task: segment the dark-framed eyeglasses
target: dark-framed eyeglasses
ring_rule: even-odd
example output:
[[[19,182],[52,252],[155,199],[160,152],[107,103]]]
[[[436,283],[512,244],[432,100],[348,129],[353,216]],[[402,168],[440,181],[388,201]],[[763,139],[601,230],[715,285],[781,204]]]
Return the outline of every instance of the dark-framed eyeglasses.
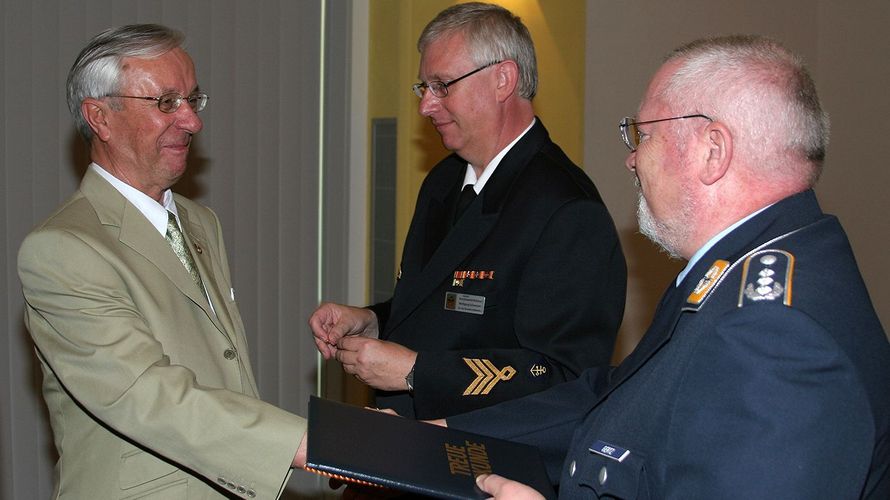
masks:
[[[494,65],[498,64],[503,61],[498,60],[479,67],[461,76],[446,82],[436,80],[428,82],[423,82],[412,84],[412,90],[417,97],[423,98],[424,94],[427,89],[437,98],[445,98],[448,94],[448,87],[474,74]]]
[[[173,113],[178,110],[182,102],[186,101],[191,109],[196,113],[201,111],[206,107],[209,97],[206,93],[193,93],[186,97],[174,92],[164,94],[158,97],[143,96],[110,95],[106,97],[127,98],[157,101],[157,105],[159,110],[165,113]]]
[[[620,135],[627,148],[632,152],[636,150],[642,140],[642,134],[638,127],[642,125],[674,120],[693,118],[702,118],[713,121],[710,117],[702,114],[691,114],[682,116],[637,122],[633,117],[624,117],[619,123],[619,127]]]

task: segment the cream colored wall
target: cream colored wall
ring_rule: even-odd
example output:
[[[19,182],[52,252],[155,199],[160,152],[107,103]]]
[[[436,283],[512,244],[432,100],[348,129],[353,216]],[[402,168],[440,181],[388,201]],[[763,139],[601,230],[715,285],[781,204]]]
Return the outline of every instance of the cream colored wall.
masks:
[[[375,0],[370,3],[369,92],[369,118],[396,116],[398,121],[397,232],[398,263],[420,185],[430,168],[449,153],[443,148],[439,137],[428,121],[417,113],[418,100],[409,89],[416,82],[420,58],[416,48],[416,41],[423,28],[439,11],[457,2],[438,0]],[[584,0],[550,1],[506,0],[497,2],[521,17],[528,27],[535,41],[540,75],[539,92],[534,101],[537,113],[548,128],[552,136],[573,160],[581,162],[583,154],[583,115],[577,111],[583,108],[584,74]]]

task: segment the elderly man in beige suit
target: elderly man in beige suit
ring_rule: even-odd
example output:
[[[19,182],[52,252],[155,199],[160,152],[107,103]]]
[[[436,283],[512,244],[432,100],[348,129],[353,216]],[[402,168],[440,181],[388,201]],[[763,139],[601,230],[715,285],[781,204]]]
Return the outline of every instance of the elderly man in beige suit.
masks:
[[[68,76],[68,103],[80,131],[89,143],[92,161],[77,192],[24,240],[17,265],[26,302],[25,318],[44,374],[43,393],[49,412],[59,459],[55,469],[55,498],[92,499],[127,498],[274,498],[279,495],[293,466],[302,464],[305,419],[260,401],[249,361],[244,329],[234,297],[219,221],[212,211],[169,190],[184,173],[191,137],[203,128],[199,114],[209,98],[198,89],[193,62],[181,47],[182,35],[158,25],[132,25],[101,32],[81,53]]]

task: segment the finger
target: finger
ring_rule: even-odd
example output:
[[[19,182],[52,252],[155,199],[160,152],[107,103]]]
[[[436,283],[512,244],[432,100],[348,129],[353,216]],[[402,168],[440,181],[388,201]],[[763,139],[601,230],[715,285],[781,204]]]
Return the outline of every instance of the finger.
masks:
[[[348,336],[340,339],[336,342],[336,346],[340,349],[351,351],[357,351],[363,345],[372,342],[377,339],[371,339],[363,337],[355,336]]]
[[[483,491],[493,496],[497,496],[499,489],[504,484],[504,478],[494,474],[482,474],[476,477],[476,485]]]
[[[345,324],[345,323],[341,321],[334,324],[331,324],[327,330],[326,334],[328,343],[335,344],[342,339],[356,333],[354,326]]]
[[[315,344],[318,350],[322,355],[325,360],[330,359],[335,355],[336,349],[329,344],[318,338],[314,338]]]
[[[336,354],[338,361],[345,366],[349,365],[354,367],[357,363],[358,356],[355,352],[343,349],[337,349]]]
[[[323,305],[311,315],[308,322],[311,329],[316,337],[327,338],[327,332],[334,321],[332,314]]]

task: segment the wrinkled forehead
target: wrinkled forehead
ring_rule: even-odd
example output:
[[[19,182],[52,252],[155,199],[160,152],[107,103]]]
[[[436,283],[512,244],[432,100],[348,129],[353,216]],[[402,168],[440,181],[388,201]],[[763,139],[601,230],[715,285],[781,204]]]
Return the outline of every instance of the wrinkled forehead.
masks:
[[[193,90],[196,86],[195,66],[190,56],[182,48],[175,48],[162,54],[152,57],[128,57],[121,60],[122,80],[122,87],[130,87],[157,86],[159,91],[176,91],[181,93]]]

